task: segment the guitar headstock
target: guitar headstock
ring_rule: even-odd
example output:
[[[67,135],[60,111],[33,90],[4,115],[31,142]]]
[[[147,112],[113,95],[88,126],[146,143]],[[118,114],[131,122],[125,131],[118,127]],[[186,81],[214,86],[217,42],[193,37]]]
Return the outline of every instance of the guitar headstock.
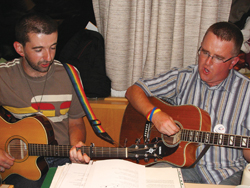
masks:
[[[165,156],[166,152],[166,146],[161,142],[163,141],[160,141],[156,143],[144,144],[132,145],[129,147],[128,148],[128,158],[136,160],[138,163],[140,159],[144,159],[147,163],[149,159],[154,159],[156,160]]]

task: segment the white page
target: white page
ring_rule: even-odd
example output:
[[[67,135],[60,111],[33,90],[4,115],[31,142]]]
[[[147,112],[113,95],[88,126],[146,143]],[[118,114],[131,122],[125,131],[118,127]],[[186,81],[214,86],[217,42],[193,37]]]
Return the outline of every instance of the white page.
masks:
[[[89,174],[92,167],[93,161],[94,160],[90,160],[90,162],[88,164],[86,170],[85,168],[85,172],[81,182],[80,188],[85,188],[86,183],[88,178],[89,178]]]
[[[82,181],[84,177],[86,170],[88,167],[88,165],[87,164],[83,164],[74,163],[70,164],[65,175],[61,181],[60,188],[79,188],[82,183]]]
[[[64,167],[65,166],[58,166],[55,173],[51,183],[50,188],[56,188],[57,183],[58,185],[58,180],[59,180]]]
[[[133,163],[132,162],[118,159],[114,159],[110,160],[103,160],[94,162],[91,169],[90,176],[87,181],[86,187],[91,188],[113,188],[117,187],[122,188],[145,188],[145,166]]]
[[[181,173],[178,168],[173,168],[169,167],[165,168],[159,168],[147,167],[145,168],[146,174],[146,188],[169,188],[185,188],[184,183],[182,178],[182,174],[179,174],[179,172]]]
[[[66,163],[66,164],[62,166],[58,166],[52,181],[50,187],[51,188],[56,188],[60,186],[62,180],[65,175],[69,165],[69,163]]]

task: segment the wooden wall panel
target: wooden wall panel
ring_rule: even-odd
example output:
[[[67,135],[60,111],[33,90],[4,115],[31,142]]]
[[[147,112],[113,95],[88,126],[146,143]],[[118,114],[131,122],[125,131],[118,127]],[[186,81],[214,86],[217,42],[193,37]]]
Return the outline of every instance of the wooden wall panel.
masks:
[[[85,115],[84,120],[86,127],[87,135],[85,144],[89,147],[92,142],[95,146],[108,147],[118,147],[119,141],[120,131],[124,112],[128,103],[127,99],[123,98],[119,98],[109,97],[110,98],[98,99],[89,99],[89,102],[97,118],[101,121],[101,125],[116,143],[116,145],[113,145],[103,140],[97,136],[96,135],[90,125],[86,116]]]

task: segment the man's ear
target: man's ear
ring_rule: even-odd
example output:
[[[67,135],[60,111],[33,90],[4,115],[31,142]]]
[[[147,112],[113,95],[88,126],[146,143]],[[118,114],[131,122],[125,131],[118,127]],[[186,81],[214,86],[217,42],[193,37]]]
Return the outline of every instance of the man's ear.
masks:
[[[240,58],[238,56],[232,59],[234,60],[232,61],[230,66],[229,69],[231,69],[236,65]]]
[[[15,41],[13,45],[16,51],[19,55],[23,57],[24,55],[24,48],[22,44],[16,41]]]

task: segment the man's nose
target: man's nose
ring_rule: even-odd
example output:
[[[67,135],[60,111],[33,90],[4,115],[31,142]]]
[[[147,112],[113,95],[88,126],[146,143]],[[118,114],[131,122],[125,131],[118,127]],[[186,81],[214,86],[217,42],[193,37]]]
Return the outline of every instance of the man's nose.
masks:
[[[208,56],[206,60],[206,64],[213,64],[213,56],[212,56],[208,54]]]
[[[44,59],[47,61],[51,61],[52,60],[52,56],[53,56],[51,52],[49,51],[51,50],[46,50],[44,55]]]

